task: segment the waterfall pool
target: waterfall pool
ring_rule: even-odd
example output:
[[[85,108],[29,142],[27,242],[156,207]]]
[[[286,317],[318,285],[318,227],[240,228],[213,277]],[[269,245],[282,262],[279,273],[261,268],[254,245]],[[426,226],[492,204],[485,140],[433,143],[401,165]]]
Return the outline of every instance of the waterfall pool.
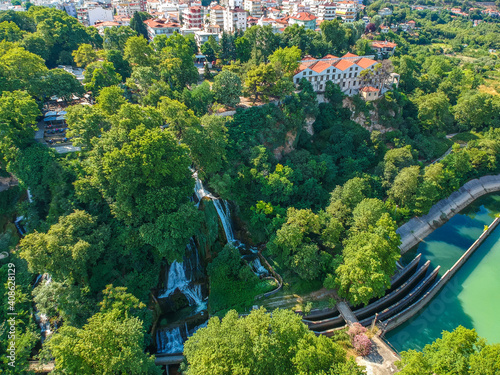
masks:
[[[475,328],[480,336],[484,337],[491,343],[500,343],[500,325],[496,322],[500,309],[500,301],[497,297],[500,290],[500,274],[497,269],[500,264],[500,227],[497,227],[436,297],[415,317],[394,330],[387,333],[386,337],[397,350],[421,349],[440,337],[443,330],[451,331],[459,325],[469,328]],[[482,233],[485,225],[489,225],[500,210],[500,195],[492,194],[477,200],[427,237],[413,250],[405,254],[403,261],[412,258],[418,252],[422,253],[422,263],[430,259],[432,268],[441,265],[440,275],[447,271]]]

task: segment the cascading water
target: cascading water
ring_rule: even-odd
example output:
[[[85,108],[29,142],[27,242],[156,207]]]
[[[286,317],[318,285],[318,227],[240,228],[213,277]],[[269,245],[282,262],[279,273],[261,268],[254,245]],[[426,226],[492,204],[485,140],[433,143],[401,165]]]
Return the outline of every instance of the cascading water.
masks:
[[[257,257],[252,261],[251,265],[253,269],[259,276],[261,275],[265,275],[269,273],[265,267],[263,267],[261,263],[259,258]]]
[[[232,244],[235,240],[232,228],[230,213],[229,207],[228,206],[227,201],[222,200],[218,199],[212,199],[212,203],[213,202],[222,223],[223,227],[226,237],[228,243]]]
[[[169,330],[157,330],[157,352],[160,353],[165,354],[182,353],[184,340],[183,339],[179,327]]]
[[[202,300],[201,285],[197,285],[191,286],[191,281],[187,278],[184,266],[185,262],[180,263],[175,260],[170,266],[167,278],[167,289],[157,298],[167,298],[172,294],[178,289],[185,295],[188,300],[190,306],[194,305],[198,306],[202,305]]]

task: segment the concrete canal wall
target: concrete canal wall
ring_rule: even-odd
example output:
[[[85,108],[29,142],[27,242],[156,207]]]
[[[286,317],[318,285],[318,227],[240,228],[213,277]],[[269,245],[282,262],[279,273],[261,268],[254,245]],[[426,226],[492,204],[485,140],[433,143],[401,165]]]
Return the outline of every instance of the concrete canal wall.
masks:
[[[416,217],[412,219],[405,224],[398,228],[397,233],[401,235],[401,243],[400,247],[402,255],[416,245],[428,235],[474,201],[476,199],[486,194],[493,192],[500,191],[500,175],[493,176],[486,176],[472,180],[463,185],[460,189],[451,194],[448,198],[441,200],[432,207],[428,214],[421,217]]]
[[[444,286],[456,273],[460,268],[498,225],[500,222],[500,217],[497,217],[492,223],[471,246],[444,275],[440,278],[438,282],[431,287],[419,300],[409,307],[401,312],[390,318],[384,322],[384,332],[387,332],[399,326],[419,313],[439,292]]]

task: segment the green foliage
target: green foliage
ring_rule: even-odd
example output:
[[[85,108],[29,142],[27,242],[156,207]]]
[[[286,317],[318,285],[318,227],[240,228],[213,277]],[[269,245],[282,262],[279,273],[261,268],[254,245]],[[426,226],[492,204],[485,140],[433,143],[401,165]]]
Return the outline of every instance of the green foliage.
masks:
[[[149,37],[146,25],[144,23],[145,20],[152,18],[152,17],[149,13],[145,12],[134,12],[134,14],[131,20],[130,21],[130,28],[136,31],[137,34],[144,37],[147,40]]]
[[[238,373],[265,374],[313,374],[327,373],[337,374],[348,362],[351,369],[341,374],[361,374],[360,368],[347,361],[345,351],[332,340],[323,336],[316,337],[301,321],[299,316],[288,310],[276,310],[271,314],[266,313],[264,309],[253,310],[247,317],[239,318],[236,311],[229,311],[221,321],[216,317],[209,320],[207,327],[199,329],[185,344],[184,352],[187,360],[187,367],[186,371],[187,375],[206,374],[231,374]]]
[[[240,101],[240,97],[242,94],[242,87],[240,78],[236,74],[231,72],[227,70],[223,70],[222,72],[215,77],[212,89],[215,101],[223,105],[231,107],[235,107]]]
[[[92,45],[83,43],[79,46],[77,50],[73,51],[72,55],[75,62],[77,66],[84,68],[91,63],[95,62],[97,59],[97,54],[93,49]]]
[[[396,365],[402,369],[400,373],[405,375],[416,374],[431,374],[435,373],[464,374],[483,374],[488,375],[497,373],[500,365],[499,359],[500,349],[500,345],[496,344],[490,345],[486,344],[485,340],[478,337],[477,333],[474,329],[470,330],[460,326],[451,332],[443,331],[442,336],[432,343],[425,346],[422,352],[411,350],[400,353],[402,358]]]
[[[98,61],[100,62],[95,62],[88,65],[85,71],[83,81],[85,89],[92,92],[93,96],[96,97],[99,93],[102,88],[111,86],[116,85],[120,83],[122,78],[115,70],[113,63],[105,61]]]

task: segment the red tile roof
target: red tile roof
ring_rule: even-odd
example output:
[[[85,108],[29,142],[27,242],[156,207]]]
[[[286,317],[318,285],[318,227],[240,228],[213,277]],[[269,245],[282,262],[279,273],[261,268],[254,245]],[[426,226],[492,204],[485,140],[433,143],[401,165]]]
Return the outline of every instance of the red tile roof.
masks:
[[[362,88],[358,91],[363,92],[379,92],[380,90],[374,87],[370,86],[367,86]]]
[[[355,54],[348,52],[350,53],[348,53],[343,56],[342,57],[342,58],[351,57],[357,57],[359,56]]]
[[[224,10],[225,8],[221,6],[218,4],[210,8],[212,10]]]
[[[316,20],[317,18],[317,17],[310,13],[306,12],[299,12],[299,13],[290,17],[291,18],[296,20],[305,21],[309,21]]]
[[[397,47],[397,44],[395,43],[390,42],[386,41],[375,41],[373,42],[372,43],[372,47],[379,48],[384,48],[388,47],[389,48],[393,48]]]
[[[333,65],[339,70],[343,71],[355,64],[354,63],[353,61],[341,59]]]
[[[332,65],[328,62],[322,61],[318,61],[318,62],[311,66],[309,68],[318,73],[320,73],[326,69],[331,67]]]
[[[322,58],[325,59],[334,59],[338,58],[338,57],[331,54],[327,54],[327,55]]]
[[[366,69],[371,66],[377,63],[377,61],[363,57],[360,60],[356,61],[356,64],[361,67],[361,68]]]

